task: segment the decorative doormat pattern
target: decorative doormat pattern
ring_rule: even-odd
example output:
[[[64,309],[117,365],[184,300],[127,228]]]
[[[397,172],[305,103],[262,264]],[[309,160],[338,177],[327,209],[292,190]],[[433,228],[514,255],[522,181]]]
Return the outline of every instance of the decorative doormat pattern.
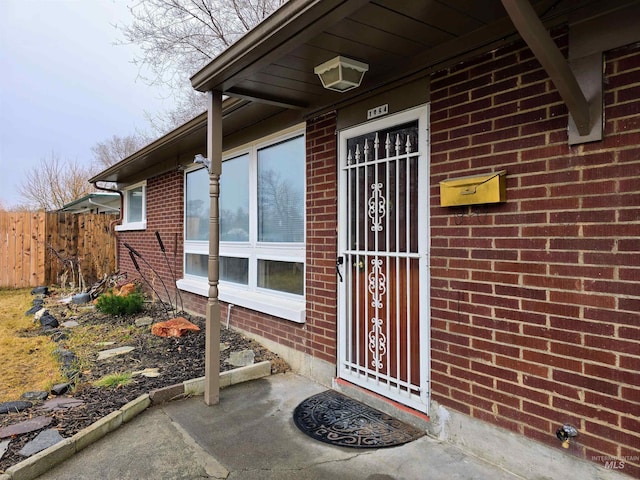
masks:
[[[382,412],[332,390],[328,390],[306,399],[295,408],[293,418],[296,425],[299,429],[316,440],[335,445],[356,448],[379,448],[397,446],[414,440],[424,435],[423,432]]]

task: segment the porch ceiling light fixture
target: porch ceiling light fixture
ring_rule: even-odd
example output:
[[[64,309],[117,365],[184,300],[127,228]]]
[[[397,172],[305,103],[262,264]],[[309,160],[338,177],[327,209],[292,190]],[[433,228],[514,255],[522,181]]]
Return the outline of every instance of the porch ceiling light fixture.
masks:
[[[335,91],[341,92],[345,92],[359,86],[365,73],[369,68],[368,64],[340,56],[338,56],[319,65],[314,68],[314,73],[319,76],[324,88]]]

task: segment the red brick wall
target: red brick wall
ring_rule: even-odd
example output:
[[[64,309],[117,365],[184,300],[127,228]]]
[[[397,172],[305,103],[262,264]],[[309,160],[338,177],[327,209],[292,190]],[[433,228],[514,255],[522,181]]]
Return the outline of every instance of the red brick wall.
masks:
[[[580,432],[568,452],[599,462],[637,455],[640,426],[640,374],[640,291],[640,128],[638,100],[640,88],[640,45],[606,53],[605,111],[606,129],[604,141],[569,147],[567,141],[567,110],[548,77],[527,48],[520,44],[493,52],[433,76],[431,98],[431,255],[432,397],[448,407],[560,448],[554,431],[564,423],[572,423]],[[230,324],[332,363],[336,360],[337,287],[335,275],[337,200],[335,114],[330,114],[307,123],[307,257],[306,272],[307,322],[301,325],[234,306]],[[178,278],[181,274],[183,174],[171,173],[148,180],[148,231],[120,233],[120,268],[135,273],[121,241],[125,240],[144,254],[164,276],[163,259],[155,241],[154,230],[160,230],[172,256],[173,234],[178,233]],[[501,169],[507,169],[507,203],[492,206],[439,208],[439,180]],[[184,293],[185,304],[204,314],[206,298]],[[639,462],[626,461],[624,473],[640,476]],[[566,49],[567,36],[561,33],[556,40]]]
[[[605,139],[599,142],[570,147],[567,138],[568,112],[549,78],[524,44],[498,50],[433,76],[431,96],[431,237],[432,389],[434,399],[451,408],[560,448],[554,432],[564,423],[573,424],[580,432],[568,451],[601,464],[606,460],[626,459],[624,473],[640,476],[640,462],[627,457],[637,455],[640,442],[640,287],[640,44],[605,54]],[[507,170],[507,203],[487,206],[447,208],[439,206],[439,180],[503,169]],[[556,40],[566,50],[567,36],[561,31]]]
[[[157,277],[145,262],[137,259],[142,274],[153,286],[158,295],[167,302],[168,297],[160,277],[169,291],[170,301],[175,304],[176,294],[175,284],[169,268],[174,271],[176,278],[182,278],[183,262],[183,200],[184,174],[180,172],[171,172],[148,179],[146,187],[146,202],[147,228],[143,231],[128,231],[118,232],[118,267],[121,273],[127,273],[129,279],[141,278],[129,256],[129,250],[124,246],[125,242],[139,253],[153,268],[158,273]],[[165,260],[155,235],[158,230],[164,244],[169,265]],[[142,284],[146,291],[152,291],[144,280]]]
[[[336,114],[331,113],[308,122],[306,135],[307,151],[306,263],[307,328],[310,335],[310,347],[314,356],[335,364],[337,357],[337,279],[336,267],[337,247],[337,195]]]

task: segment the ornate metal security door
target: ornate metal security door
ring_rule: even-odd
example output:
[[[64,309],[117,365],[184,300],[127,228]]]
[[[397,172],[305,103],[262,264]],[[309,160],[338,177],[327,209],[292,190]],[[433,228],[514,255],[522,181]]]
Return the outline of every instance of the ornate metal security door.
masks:
[[[426,246],[428,242],[426,224],[428,212],[425,178],[427,142],[425,126],[421,125],[420,111],[413,111],[392,119],[393,123],[379,121],[341,134],[340,216],[339,221],[340,249],[339,267],[342,277],[340,301],[339,376],[347,380],[414,408],[425,411],[428,403],[428,303]]]

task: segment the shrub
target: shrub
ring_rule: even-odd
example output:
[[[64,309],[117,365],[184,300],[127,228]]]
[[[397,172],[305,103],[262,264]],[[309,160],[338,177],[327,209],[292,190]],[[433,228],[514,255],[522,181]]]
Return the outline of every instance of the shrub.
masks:
[[[144,299],[141,294],[136,292],[123,296],[114,295],[114,294],[110,292],[102,295],[97,299],[96,308],[101,312],[112,315],[130,315],[142,311],[143,307]]]

